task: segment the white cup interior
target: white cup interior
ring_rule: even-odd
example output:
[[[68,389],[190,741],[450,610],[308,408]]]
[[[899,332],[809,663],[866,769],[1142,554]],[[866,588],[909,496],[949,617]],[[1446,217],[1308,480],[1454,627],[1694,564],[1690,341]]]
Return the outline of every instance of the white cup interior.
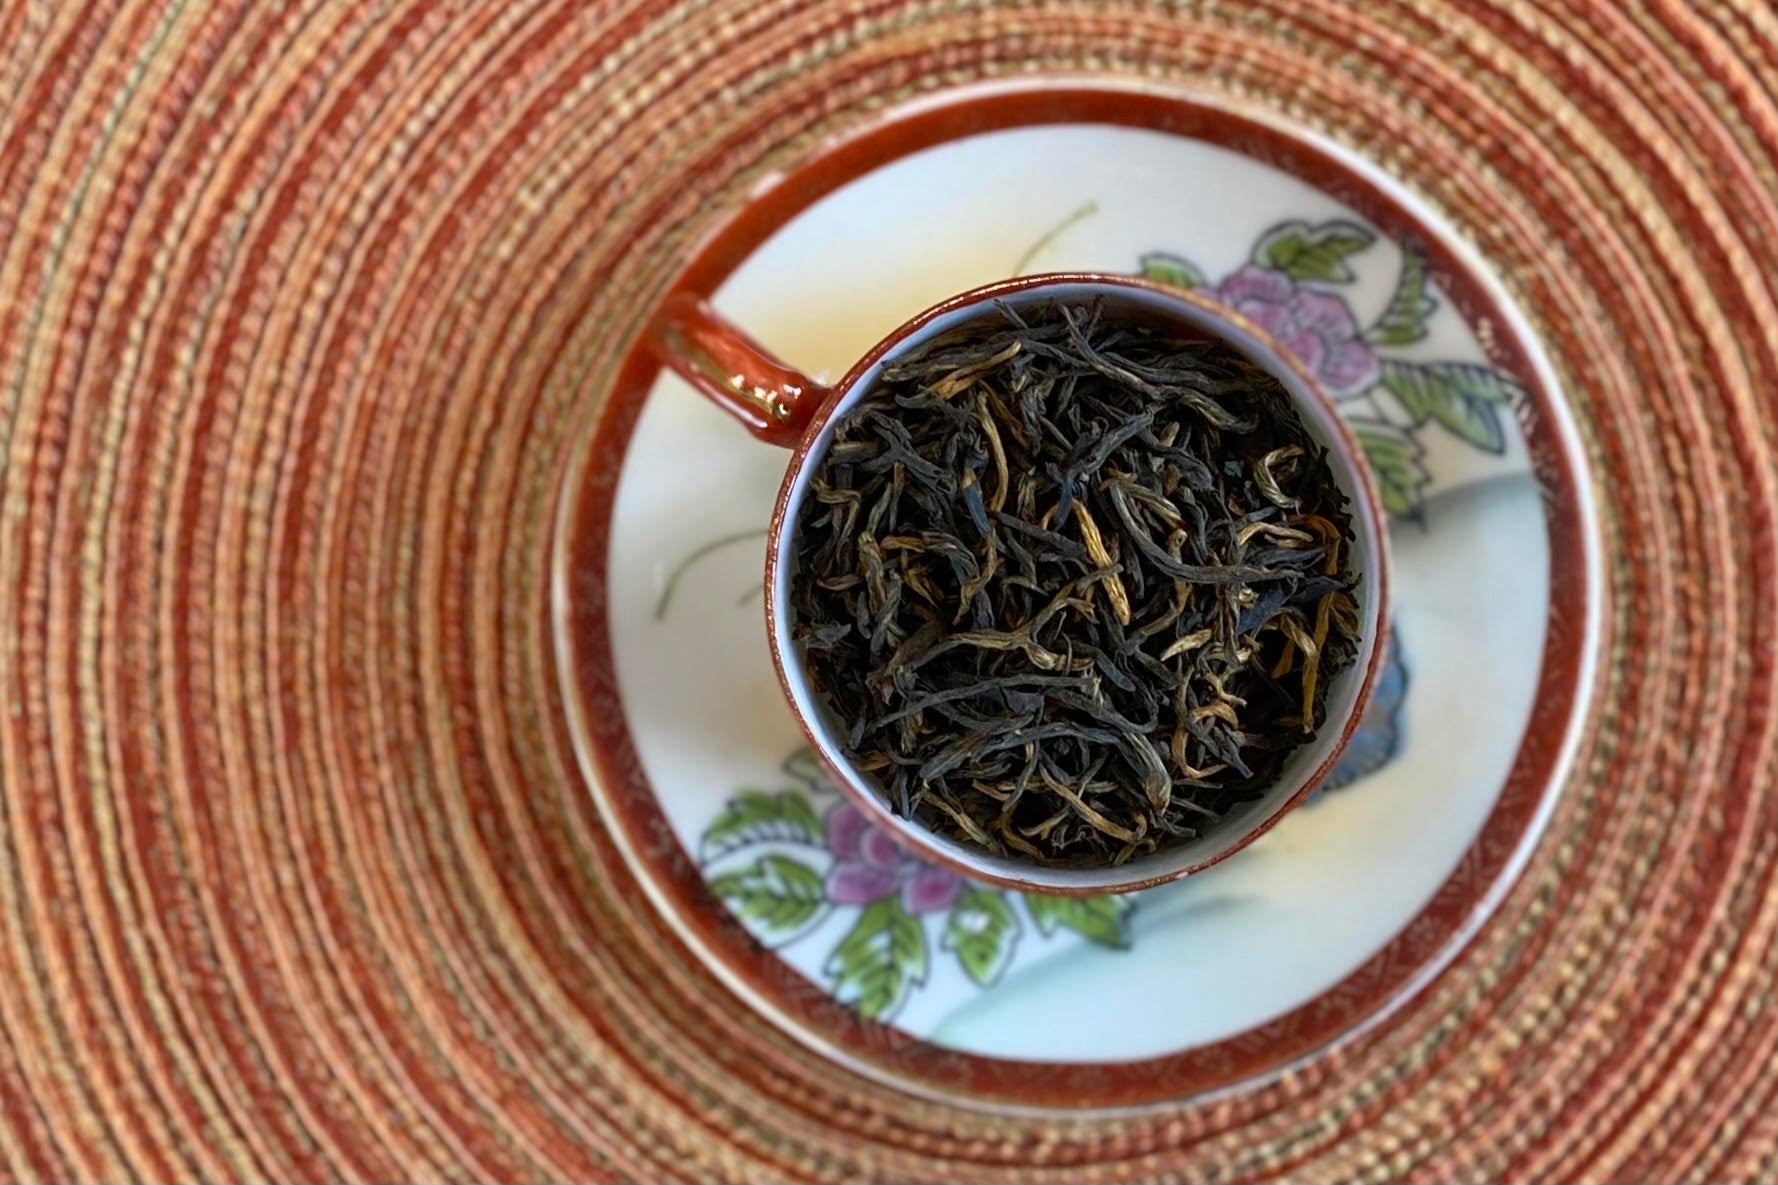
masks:
[[[1054,300],[1074,303],[1102,299],[1108,313],[1179,325],[1227,342],[1279,379],[1291,396],[1309,434],[1327,449],[1327,465],[1345,497],[1355,536],[1352,558],[1361,641],[1355,660],[1328,684],[1324,719],[1313,736],[1289,755],[1270,789],[1236,808],[1205,835],[1116,867],[1050,867],[1015,857],[999,856],[952,839],[884,809],[878,814],[913,842],[986,879],[1060,891],[1108,891],[1167,878],[1210,861],[1240,845],[1260,829],[1316,775],[1340,741],[1346,722],[1354,715],[1380,634],[1379,570],[1385,555],[1381,520],[1363,513],[1365,477],[1329,402],[1318,395],[1258,337],[1187,299],[1140,285],[1068,280],[1025,288],[997,299],[1013,308]],[[871,388],[883,367],[957,325],[982,315],[995,298],[986,298],[942,313],[918,327],[841,391],[791,481],[782,526],[775,539],[773,643],[781,657],[789,692],[823,758],[867,798],[885,804],[884,796],[869,778],[852,769],[839,741],[846,731],[811,685],[801,654],[793,641],[789,587],[794,573],[799,514],[814,470],[830,445],[836,424]]]

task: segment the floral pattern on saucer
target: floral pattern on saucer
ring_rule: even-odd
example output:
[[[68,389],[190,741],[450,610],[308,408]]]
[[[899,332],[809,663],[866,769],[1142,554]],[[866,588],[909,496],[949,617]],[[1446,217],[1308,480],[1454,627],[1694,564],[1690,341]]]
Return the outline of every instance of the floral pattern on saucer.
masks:
[[[907,852],[838,793],[812,752],[804,747],[785,760],[782,772],[796,785],[772,791],[744,788],[731,797],[703,835],[699,854],[711,888],[760,940],[779,950],[801,940],[835,913],[852,919],[822,965],[833,995],[871,1019],[890,1019],[910,993],[926,983],[934,949],[951,956],[976,987],[992,986],[1011,962],[1022,936],[1030,929],[1042,940],[1063,931],[1113,949],[1128,946],[1131,901],[1111,896],[1072,899],[1020,894],[980,885]]]
[[[1272,227],[1255,242],[1248,262],[1215,283],[1185,256],[1151,252],[1140,259],[1140,272],[1149,279],[1204,291],[1243,313],[1297,356],[1339,402],[1372,467],[1386,509],[1393,514],[1422,520],[1427,489],[1434,483],[1419,432],[1434,425],[1472,447],[1497,456],[1507,451],[1506,420],[1524,392],[1513,379],[1490,367],[1474,363],[1412,360],[1399,355],[1399,349],[1421,341],[1440,303],[1430,290],[1424,257],[1406,249],[1389,304],[1369,326],[1361,326],[1339,289],[1357,278],[1348,260],[1376,244],[1376,232],[1351,220],[1289,221]]]

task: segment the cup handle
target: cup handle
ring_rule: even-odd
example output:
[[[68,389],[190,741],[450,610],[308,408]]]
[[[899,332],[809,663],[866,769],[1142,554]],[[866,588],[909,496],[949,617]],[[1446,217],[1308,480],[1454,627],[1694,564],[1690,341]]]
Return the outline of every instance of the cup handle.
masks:
[[[794,448],[814,415],[830,398],[833,390],[782,362],[746,333],[718,314],[706,300],[685,291],[670,295],[648,330],[648,343],[661,362],[742,423],[759,440],[786,448]]]

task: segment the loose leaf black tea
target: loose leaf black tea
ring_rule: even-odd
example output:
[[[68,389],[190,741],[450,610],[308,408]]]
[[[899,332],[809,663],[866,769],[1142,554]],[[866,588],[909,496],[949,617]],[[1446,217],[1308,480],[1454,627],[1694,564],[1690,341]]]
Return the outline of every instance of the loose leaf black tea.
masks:
[[[1098,304],[1051,303],[1015,310],[1002,304],[885,367],[867,395],[841,419],[798,516],[791,594],[792,628],[816,689],[843,727],[842,748],[900,814],[971,845],[1045,864],[1112,865],[1189,840],[1262,791],[1321,721],[1328,682],[1355,659],[1358,628],[1346,501],[1280,382],[1231,348],[1112,317]]]

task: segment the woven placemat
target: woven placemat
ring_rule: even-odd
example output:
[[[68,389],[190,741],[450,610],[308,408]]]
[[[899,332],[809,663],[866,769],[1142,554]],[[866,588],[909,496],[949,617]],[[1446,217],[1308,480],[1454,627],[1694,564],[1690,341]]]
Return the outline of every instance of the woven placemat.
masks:
[[[0,1],[0,1020],[0,1177],[23,1178],[1152,1180],[1161,1178],[1750,1180],[1778,1176],[1778,794],[1774,794],[1774,434],[1778,421],[1778,14],[1761,0],[1336,3],[1326,0],[1151,5],[797,2]],[[1610,603],[1591,734],[1547,836],[1500,912],[1455,966],[1389,1024],[1261,1089],[1126,1119],[1057,1122],[960,1113],[856,1078],[792,1043],[695,966],[647,906],[590,806],[567,737],[548,629],[550,522],[562,470],[620,355],[691,244],[761,177],[896,102],[955,83],[1048,70],[1136,75],[1241,96],[1349,143],[1416,187],[1494,262],[1544,338],[1576,407],[1602,489]]]

